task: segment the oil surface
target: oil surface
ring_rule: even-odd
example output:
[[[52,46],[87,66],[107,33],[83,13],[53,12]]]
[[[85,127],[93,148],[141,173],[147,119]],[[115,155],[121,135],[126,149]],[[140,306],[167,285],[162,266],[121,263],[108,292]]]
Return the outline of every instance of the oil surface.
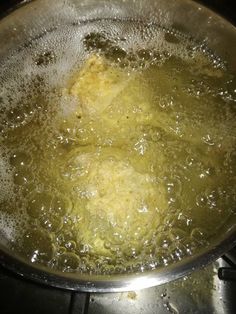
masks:
[[[98,273],[120,273],[153,269],[176,262],[210,244],[209,240],[232,215],[236,199],[235,189],[236,91],[235,77],[227,69],[223,62],[180,33],[136,22],[111,21],[102,20],[49,33],[24,47],[9,59],[2,61],[0,82],[3,87],[0,100],[0,225],[2,233],[12,248],[34,263],[40,263],[59,270]]]

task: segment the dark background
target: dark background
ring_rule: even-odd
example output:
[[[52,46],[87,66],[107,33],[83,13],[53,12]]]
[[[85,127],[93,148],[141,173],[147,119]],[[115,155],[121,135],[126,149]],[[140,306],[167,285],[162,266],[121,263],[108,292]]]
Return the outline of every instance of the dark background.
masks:
[[[211,8],[219,13],[224,16],[236,25],[236,0],[199,0],[198,2],[203,4]],[[0,13],[1,13],[12,7],[14,5],[20,2],[20,0],[0,0]]]

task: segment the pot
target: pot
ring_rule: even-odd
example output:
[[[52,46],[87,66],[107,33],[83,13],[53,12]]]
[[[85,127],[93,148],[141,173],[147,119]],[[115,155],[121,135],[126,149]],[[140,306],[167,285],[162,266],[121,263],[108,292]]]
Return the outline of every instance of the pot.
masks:
[[[197,41],[203,43],[213,51],[221,58],[227,62],[232,72],[236,72],[236,28],[228,22],[208,9],[190,0],[137,0],[116,0],[112,1],[104,0],[69,0],[65,1],[61,0],[36,0],[24,3],[0,21],[0,60],[6,57],[12,49],[19,49],[23,45],[27,45],[36,38],[42,37],[45,33],[60,28],[67,24],[77,24],[84,23],[89,20],[100,19],[129,19],[146,21],[160,25],[168,29],[173,28],[192,37]],[[231,248],[236,245],[236,212],[232,210],[232,214],[215,236],[211,240],[209,246],[202,249],[197,253],[171,265],[140,273],[116,275],[97,275],[73,273],[64,273],[49,269],[39,265],[31,264],[10,249],[8,241],[3,235],[0,239],[0,263],[20,275],[41,283],[67,289],[91,292],[115,292],[135,290],[162,284],[174,280],[191,272],[197,268],[204,266],[216,259]]]

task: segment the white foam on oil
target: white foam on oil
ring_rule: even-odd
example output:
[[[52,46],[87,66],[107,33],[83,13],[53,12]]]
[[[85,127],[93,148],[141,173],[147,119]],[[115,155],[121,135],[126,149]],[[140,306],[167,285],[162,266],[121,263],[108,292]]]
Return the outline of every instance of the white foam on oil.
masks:
[[[27,224],[28,219],[27,215],[13,213],[15,214],[10,214],[6,212],[0,211],[0,230],[1,236],[3,236],[7,241],[8,242],[12,242],[19,241],[22,236],[24,232],[24,228]]]
[[[86,56],[88,52],[84,49],[83,42],[83,38],[87,35],[93,33],[101,33],[105,35],[107,39],[112,40],[114,44],[128,52],[132,50],[134,52],[140,49],[155,49],[162,53],[168,51],[169,55],[178,56],[182,58],[189,58],[189,42],[186,40],[180,40],[178,44],[165,41],[165,32],[155,26],[148,26],[134,22],[114,21],[104,20],[78,25],[65,25],[61,28],[46,33],[26,46],[21,48],[7,60],[5,64],[1,64],[0,83],[2,87],[0,96],[3,104],[9,109],[14,107],[25,95],[27,90],[32,88],[32,80],[40,77],[43,81],[44,86],[48,89],[56,88],[64,85],[69,76],[79,65]],[[47,62],[40,64],[39,60],[49,53],[52,58]]]
[[[1,186],[0,193],[0,203],[10,199],[14,196],[14,189],[13,176],[13,172],[10,166],[8,161],[8,157],[5,157],[0,151],[0,188]]]
[[[0,231],[1,243],[8,245],[8,243],[18,241],[21,237],[24,231],[24,227],[27,225],[28,217],[24,210],[20,208],[20,204],[15,206],[17,209],[15,212],[9,213],[6,211],[9,206],[14,206],[16,195],[14,189],[14,174],[8,160],[8,155],[0,154],[0,204],[1,208],[0,213]],[[7,150],[4,151],[7,152]]]

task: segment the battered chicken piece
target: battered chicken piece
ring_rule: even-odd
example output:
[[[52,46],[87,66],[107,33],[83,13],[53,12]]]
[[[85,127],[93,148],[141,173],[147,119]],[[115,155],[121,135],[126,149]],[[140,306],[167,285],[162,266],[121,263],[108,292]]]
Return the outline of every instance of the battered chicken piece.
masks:
[[[160,224],[160,214],[164,212],[168,206],[164,187],[159,183],[155,177],[148,173],[142,174],[135,170],[130,162],[116,157],[105,158],[98,154],[89,153],[80,155],[77,159],[78,169],[84,169],[80,178],[80,184],[77,190],[79,198],[86,199],[86,214],[80,222],[81,226],[85,232],[78,234],[78,242],[83,243],[90,247],[93,253],[102,254],[110,256],[112,253],[109,249],[105,247],[105,243],[117,244],[117,233],[120,238],[124,240],[122,245],[126,245],[126,241],[131,241],[134,250],[138,250],[142,244],[144,239],[149,240],[152,236],[153,231],[157,229]],[[96,220],[96,225],[93,224]],[[151,234],[148,232],[152,230]]]
[[[135,74],[110,65],[106,61],[105,59],[97,55],[92,55],[85,63],[75,79],[75,82],[70,89],[69,93],[73,95],[78,97],[82,108],[82,113],[89,114],[89,115],[100,114],[110,105],[112,101],[128,83]]]
[[[123,69],[113,65],[103,57],[92,55],[85,63],[76,76],[74,76],[72,86],[66,90],[67,94],[77,98],[77,104],[73,110],[68,110],[69,114],[65,118],[62,129],[70,132],[69,136],[76,142],[83,145],[108,145],[119,146],[126,145],[130,142],[137,142],[137,139],[141,137],[140,129],[140,125],[145,125],[152,124],[152,120],[155,119],[152,103],[152,95],[148,85],[143,84],[142,71],[130,71],[127,69]]]

